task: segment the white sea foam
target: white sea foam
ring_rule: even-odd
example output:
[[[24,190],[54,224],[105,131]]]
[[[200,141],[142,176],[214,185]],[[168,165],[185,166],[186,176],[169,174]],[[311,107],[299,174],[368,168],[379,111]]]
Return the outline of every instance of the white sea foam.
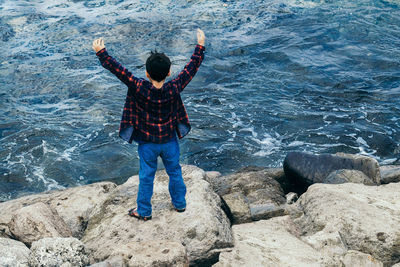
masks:
[[[64,189],[64,187],[60,185],[54,180],[50,178],[46,178],[44,174],[44,167],[40,166],[38,166],[34,167],[32,174],[37,178],[35,180],[39,182],[43,182],[43,183],[46,187],[47,190]],[[32,178],[31,180],[33,180]]]
[[[290,143],[286,146],[290,147],[303,146],[305,143],[302,141],[294,141]]]
[[[252,137],[251,140],[255,141],[259,146],[260,150],[258,152],[254,153],[254,156],[264,157],[265,156],[270,155],[278,150],[280,150],[279,149],[281,145],[281,141],[275,138],[268,134],[264,134],[264,138],[263,139],[259,139]]]

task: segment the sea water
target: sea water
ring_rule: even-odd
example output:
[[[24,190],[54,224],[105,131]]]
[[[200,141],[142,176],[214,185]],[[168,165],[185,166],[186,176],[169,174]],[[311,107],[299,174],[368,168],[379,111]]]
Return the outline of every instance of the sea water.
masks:
[[[103,37],[108,51],[138,77],[144,77],[144,64],[150,50],[158,49],[171,57],[173,77],[177,75],[189,59],[196,43],[195,29],[202,28],[206,35],[206,57],[196,76],[182,94],[192,125],[192,132],[181,141],[181,163],[194,164],[204,169],[229,173],[249,165],[279,167],[288,151],[307,151],[315,153],[347,152],[368,155],[377,159],[382,164],[398,164],[400,160],[400,0],[269,0],[201,0],[181,1],[63,0],[45,1],[0,0],[0,202],[26,194],[107,180],[120,183],[139,172],[137,145],[124,143],[118,136],[119,123],[127,90],[126,86],[101,66],[90,46],[94,38]]]

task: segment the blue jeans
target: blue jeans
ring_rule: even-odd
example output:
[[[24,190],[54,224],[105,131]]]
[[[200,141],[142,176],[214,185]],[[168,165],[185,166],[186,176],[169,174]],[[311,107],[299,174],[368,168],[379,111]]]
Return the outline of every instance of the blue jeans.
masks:
[[[186,187],[182,175],[181,167],[179,163],[179,157],[180,155],[178,139],[176,138],[171,141],[163,144],[147,143],[142,143],[138,145],[138,152],[140,159],[139,182],[139,188],[137,198],[137,212],[142,216],[150,216],[152,213],[151,199],[153,194],[153,189],[154,179],[157,168],[157,159],[159,155],[161,157],[167,173],[169,176],[169,191],[172,203],[176,209],[186,208],[186,202],[185,198],[186,192]]]

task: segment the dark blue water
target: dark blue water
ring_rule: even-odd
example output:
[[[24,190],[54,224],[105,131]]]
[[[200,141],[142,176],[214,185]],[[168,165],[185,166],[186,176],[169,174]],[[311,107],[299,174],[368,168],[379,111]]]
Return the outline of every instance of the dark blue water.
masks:
[[[206,170],[215,170],[228,173],[248,165],[279,166],[288,151],[296,150],[323,153],[347,152],[370,155],[383,164],[394,164],[400,162],[400,0],[302,1],[260,1],[251,0],[241,1],[196,0],[188,1],[134,1],[102,0],[44,1],[0,0],[0,200],[14,198],[20,195],[105,180],[121,182],[138,172],[138,158],[135,145],[129,145],[118,138],[119,121],[127,89],[113,76],[101,67],[91,48],[92,39],[103,36],[110,53],[138,76],[144,77],[144,63],[150,50],[156,48],[170,56],[175,76],[185,64],[194,49],[196,28],[201,27],[207,35],[207,54],[198,74],[185,90],[183,96],[193,127],[191,134],[181,141],[182,163],[195,164]]]

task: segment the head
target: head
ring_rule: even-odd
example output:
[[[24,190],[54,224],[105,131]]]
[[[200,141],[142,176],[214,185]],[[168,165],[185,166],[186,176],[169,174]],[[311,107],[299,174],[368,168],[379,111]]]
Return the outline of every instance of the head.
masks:
[[[147,58],[146,65],[146,73],[147,77],[155,81],[159,82],[164,81],[166,77],[170,75],[170,71],[171,63],[169,58],[163,53],[158,53],[156,50],[155,52],[151,52],[151,55]]]

